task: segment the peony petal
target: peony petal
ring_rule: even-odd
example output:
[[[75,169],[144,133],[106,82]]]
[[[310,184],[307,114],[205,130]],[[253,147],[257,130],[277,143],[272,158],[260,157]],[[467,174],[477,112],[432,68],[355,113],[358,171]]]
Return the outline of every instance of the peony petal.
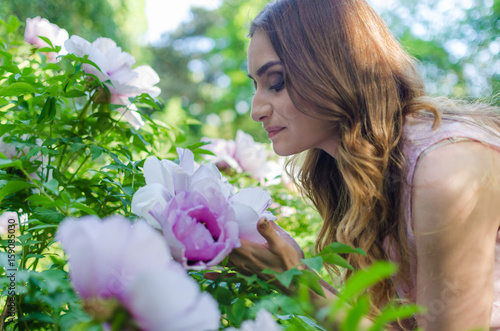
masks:
[[[154,331],[195,331],[218,330],[220,323],[220,315],[217,302],[207,293],[200,293],[199,285],[182,270],[176,266],[175,268],[165,268],[138,276],[127,289],[126,305],[139,326],[141,330]]]
[[[239,163],[244,170],[250,173],[257,170],[263,164],[267,161],[267,152],[261,143],[256,143],[251,135],[247,134],[240,130],[238,130],[237,135],[235,140],[236,146],[235,158]]]
[[[215,190],[214,196],[207,199],[199,192],[194,191],[190,192],[181,192],[172,198],[167,207],[156,205],[150,211],[151,215],[161,224],[164,236],[175,260],[179,261],[187,269],[200,270],[221,262],[235,247],[239,247],[240,243],[238,236],[238,225],[235,221],[234,212],[223,196]],[[212,228],[210,232],[207,227]]]
[[[134,105],[132,104],[126,107],[122,107],[115,109],[118,113],[120,113],[125,120],[127,120],[132,127],[136,130],[144,126],[145,123],[142,119],[141,115],[135,110],[133,110],[138,108]]]
[[[133,225],[123,217],[117,216],[110,217],[102,221],[94,216],[86,216],[77,220],[69,218],[62,222],[56,234],[56,239],[60,241],[69,258],[70,264],[70,277],[75,289],[82,298],[93,298],[98,297],[105,298],[114,297],[121,298],[125,287],[137,274],[159,266],[165,266],[171,263],[171,255],[161,235],[143,222],[138,222]],[[149,254],[144,254],[145,250]]]
[[[260,214],[266,210],[270,206],[271,202],[271,197],[269,193],[259,188],[246,188],[241,190],[233,196],[231,197],[231,201],[242,203],[252,207],[256,212]]]
[[[175,195],[174,183],[170,169],[167,162],[160,161],[155,157],[150,157],[145,161],[143,169],[145,179],[147,185],[158,183],[164,186],[171,196]]]
[[[158,203],[165,207],[172,196],[168,190],[162,185],[158,183],[153,183],[140,188],[139,188],[133,196],[131,205],[132,213],[142,217],[149,215],[149,211],[152,207],[154,205]]]
[[[192,175],[195,170],[198,166],[194,161],[194,155],[192,151],[188,149],[176,148],[176,150],[179,156],[179,165],[185,170],[187,174]]]
[[[258,232],[257,228],[257,224],[259,219],[259,215],[254,209],[247,205],[236,202],[233,201],[231,204],[235,213],[236,221],[238,223],[239,231],[239,238],[262,244],[267,242],[263,236]]]
[[[133,80],[128,83],[136,87],[140,90],[140,93],[145,93],[149,94],[153,98],[158,96],[161,91],[159,87],[153,86],[159,83],[160,79],[158,75],[155,70],[153,70],[150,66],[145,65],[137,67],[133,70],[136,74],[137,72],[137,77]]]

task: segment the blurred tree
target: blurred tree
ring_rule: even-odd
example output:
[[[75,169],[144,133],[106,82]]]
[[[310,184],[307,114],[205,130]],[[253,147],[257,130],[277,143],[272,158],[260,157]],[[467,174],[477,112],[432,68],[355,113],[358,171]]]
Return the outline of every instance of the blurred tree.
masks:
[[[500,0],[463,0],[459,1],[445,0],[438,1],[432,0],[407,0],[402,2],[391,0],[369,0],[376,10],[388,24],[392,31],[400,40],[404,47],[420,61],[420,71],[425,81],[428,93],[433,94],[462,97],[486,97],[497,94],[500,89]]]
[[[28,18],[39,16],[48,20],[67,30],[70,35],[78,35],[91,42],[100,37],[112,38],[116,43],[126,51],[131,53],[140,62],[141,51],[138,44],[139,36],[145,33],[147,26],[144,11],[144,0],[77,0],[73,1],[59,0],[1,0],[0,5],[0,18],[5,19],[10,15],[16,15],[23,23]]]

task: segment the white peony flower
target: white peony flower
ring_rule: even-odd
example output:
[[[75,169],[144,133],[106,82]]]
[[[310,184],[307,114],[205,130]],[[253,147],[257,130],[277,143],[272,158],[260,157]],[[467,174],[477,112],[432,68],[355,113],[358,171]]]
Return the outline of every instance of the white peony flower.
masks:
[[[156,85],[159,81],[159,75],[149,66],[140,66],[133,69],[131,68],[135,61],[134,57],[117,46],[115,42],[108,38],[99,38],[92,43],[78,36],[74,35],[66,41],[65,46],[69,53],[82,57],[87,55],[89,60],[93,62],[98,66],[100,70],[89,64],[84,64],[82,67],[85,72],[95,75],[99,80],[107,85],[111,94],[111,104],[124,105],[117,110],[136,130],[145,124],[137,111],[137,107],[129,102],[129,97],[135,97],[145,93],[149,94],[152,97],[156,97],[160,94],[160,90]]]
[[[38,37],[40,36],[48,38],[54,46],[60,46],[62,47],[59,53],[52,52],[46,53],[49,62],[55,62],[57,55],[63,55],[67,53],[63,45],[69,37],[68,32],[64,29],[59,28],[56,24],[51,23],[46,19],[39,16],[33,18],[27,18],[26,23],[26,27],[24,37],[25,41],[39,48],[48,47],[50,45]]]

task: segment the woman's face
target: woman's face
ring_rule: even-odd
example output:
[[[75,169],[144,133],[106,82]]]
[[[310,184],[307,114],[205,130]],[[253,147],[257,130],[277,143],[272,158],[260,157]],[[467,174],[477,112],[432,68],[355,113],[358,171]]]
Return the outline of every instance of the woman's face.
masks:
[[[256,91],[253,100],[251,113],[252,119],[258,122],[262,122],[263,126],[272,142],[274,151],[279,155],[284,156],[295,154],[314,147],[323,149],[331,155],[335,156],[337,145],[337,133],[332,124],[322,120],[306,115],[298,110],[293,103],[284,84],[284,67],[265,32],[258,29],[252,36],[248,50],[248,76],[253,80]]]

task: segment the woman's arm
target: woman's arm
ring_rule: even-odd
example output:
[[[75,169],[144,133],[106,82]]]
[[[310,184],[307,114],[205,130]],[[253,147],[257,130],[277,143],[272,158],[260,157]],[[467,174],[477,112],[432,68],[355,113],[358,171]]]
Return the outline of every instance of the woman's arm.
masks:
[[[428,308],[428,312],[418,318],[418,324],[426,330],[468,330],[474,328],[489,329],[493,297],[495,241],[500,223],[500,153],[479,143],[471,142],[463,142],[438,148],[424,156],[417,165],[412,190],[412,221],[416,241],[418,266],[417,271],[416,298],[418,303]]]

